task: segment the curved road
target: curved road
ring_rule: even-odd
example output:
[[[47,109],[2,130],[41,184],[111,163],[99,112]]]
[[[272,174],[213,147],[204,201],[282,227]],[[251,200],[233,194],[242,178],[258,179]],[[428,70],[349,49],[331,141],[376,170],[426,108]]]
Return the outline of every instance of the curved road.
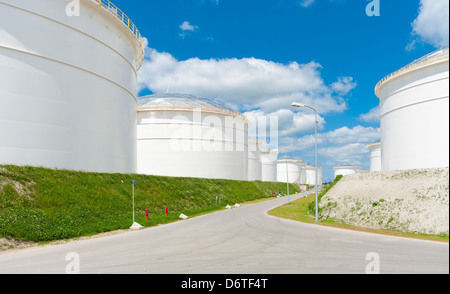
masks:
[[[365,274],[367,269],[371,272],[386,274],[396,273],[405,274],[449,273],[449,243],[431,242],[330,228],[271,217],[265,212],[287,202],[287,197],[240,207],[149,229],[67,243],[62,245],[52,245],[26,249],[0,255],[0,273],[41,274],[64,274],[67,270],[79,269],[80,274],[141,274],[145,273],[156,274]],[[291,200],[298,199],[300,195],[291,196]],[[79,267],[71,266],[79,263]]]

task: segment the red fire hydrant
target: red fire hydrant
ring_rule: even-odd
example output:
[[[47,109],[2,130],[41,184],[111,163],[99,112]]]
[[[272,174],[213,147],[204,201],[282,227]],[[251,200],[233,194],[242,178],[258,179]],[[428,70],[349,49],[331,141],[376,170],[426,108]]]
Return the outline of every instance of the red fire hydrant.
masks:
[[[146,221],[150,220],[149,219],[149,211],[150,210],[146,209],[145,210]]]
[[[168,216],[168,207],[166,206],[165,208],[166,216]]]

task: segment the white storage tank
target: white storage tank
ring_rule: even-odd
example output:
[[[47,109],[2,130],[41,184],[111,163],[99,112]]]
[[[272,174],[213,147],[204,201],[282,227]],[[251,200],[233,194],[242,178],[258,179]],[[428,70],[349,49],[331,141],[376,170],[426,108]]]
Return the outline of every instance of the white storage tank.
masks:
[[[301,173],[301,166],[302,160],[285,158],[283,159],[279,159],[277,162],[277,181],[286,183],[288,181],[289,183],[293,183],[298,181],[300,177]]]
[[[307,163],[302,163],[304,162],[300,163],[300,175],[298,180],[298,184],[303,185],[307,184],[307,174],[306,169],[308,165]]]
[[[353,174],[357,174],[361,168],[358,166],[336,166],[338,167],[334,167],[335,178],[340,175],[345,176]]]
[[[277,182],[277,162],[278,154],[279,154],[278,150],[263,150],[260,155],[261,157],[261,180],[265,182]]]
[[[381,162],[381,142],[376,142],[378,143],[375,143],[368,145],[368,148],[370,152],[370,172],[378,172],[382,171]]]
[[[424,57],[389,75],[378,83],[375,91],[381,102],[381,115],[382,171],[415,169],[449,167],[449,49],[445,48],[436,51]]]
[[[65,0],[0,0],[0,164],[24,165],[95,172],[124,173],[136,173],[136,94],[137,72],[144,60],[144,42],[133,22],[109,1],[81,0],[76,8],[76,2]]]
[[[248,121],[244,116],[209,99],[182,94],[157,94],[138,98],[137,143],[137,166],[139,174],[168,176],[238,180],[246,181],[248,177]]]
[[[262,179],[262,169],[261,154],[261,150],[263,146],[263,144],[261,141],[253,139],[249,139],[248,142],[248,181],[261,181]]]
[[[316,170],[315,166],[310,165],[306,165],[305,167],[306,175],[306,180],[305,184],[310,185],[316,185]],[[321,186],[322,184],[322,168],[318,167],[318,176],[317,181],[318,179],[318,185]]]

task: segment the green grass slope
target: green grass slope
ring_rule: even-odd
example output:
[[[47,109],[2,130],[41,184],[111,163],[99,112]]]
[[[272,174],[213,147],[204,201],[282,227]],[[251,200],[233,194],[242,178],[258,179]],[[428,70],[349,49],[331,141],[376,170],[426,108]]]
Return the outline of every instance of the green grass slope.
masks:
[[[0,237],[12,238],[17,240],[38,242],[59,240],[96,234],[111,231],[130,228],[132,221],[132,180],[138,181],[135,187],[135,203],[136,221],[147,227],[178,220],[180,212],[190,216],[220,209],[227,205],[271,197],[273,191],[280,191],[286,195],[286,184],[280,183],[252,182],[208,179],[178,178],[139,175],[90,173],[29,167],[7,166],[0,166]],[[145,221],[145,209],[149,209],[150,221]],[[221,198],[220,206],[216,204],[216,195]],[[166,205],[169,210],[169,217],[165,213]],[[289,191],[298,191],[292,185]]]

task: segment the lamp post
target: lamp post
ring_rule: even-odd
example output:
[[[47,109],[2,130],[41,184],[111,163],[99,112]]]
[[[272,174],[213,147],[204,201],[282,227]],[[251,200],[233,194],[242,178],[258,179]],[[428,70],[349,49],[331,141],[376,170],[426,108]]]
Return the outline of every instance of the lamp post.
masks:
[[[318,221],[319,214],[318,211],[318,143],[317,139],[318,123],[318,115],[317,111],[313,108],[304,104],[296,102],[294,102],[293,104],[292,102],[292,107],[297,108],[308,108],[314,111],[315,113],[315,172],[316,176],[315,185],[315,218],[316,224]]]
[[[289,184],[289,180],[288,165],[287,156],[285,156],[286,164],[286,181],[287,187],[288,199],[288,203],[290,203],[290,197]]]
[[[133,225],[135,221],[135,208],[134,193],[134,185],[137,183],[134,179],[132,182],[132,191],[133,207]]]

